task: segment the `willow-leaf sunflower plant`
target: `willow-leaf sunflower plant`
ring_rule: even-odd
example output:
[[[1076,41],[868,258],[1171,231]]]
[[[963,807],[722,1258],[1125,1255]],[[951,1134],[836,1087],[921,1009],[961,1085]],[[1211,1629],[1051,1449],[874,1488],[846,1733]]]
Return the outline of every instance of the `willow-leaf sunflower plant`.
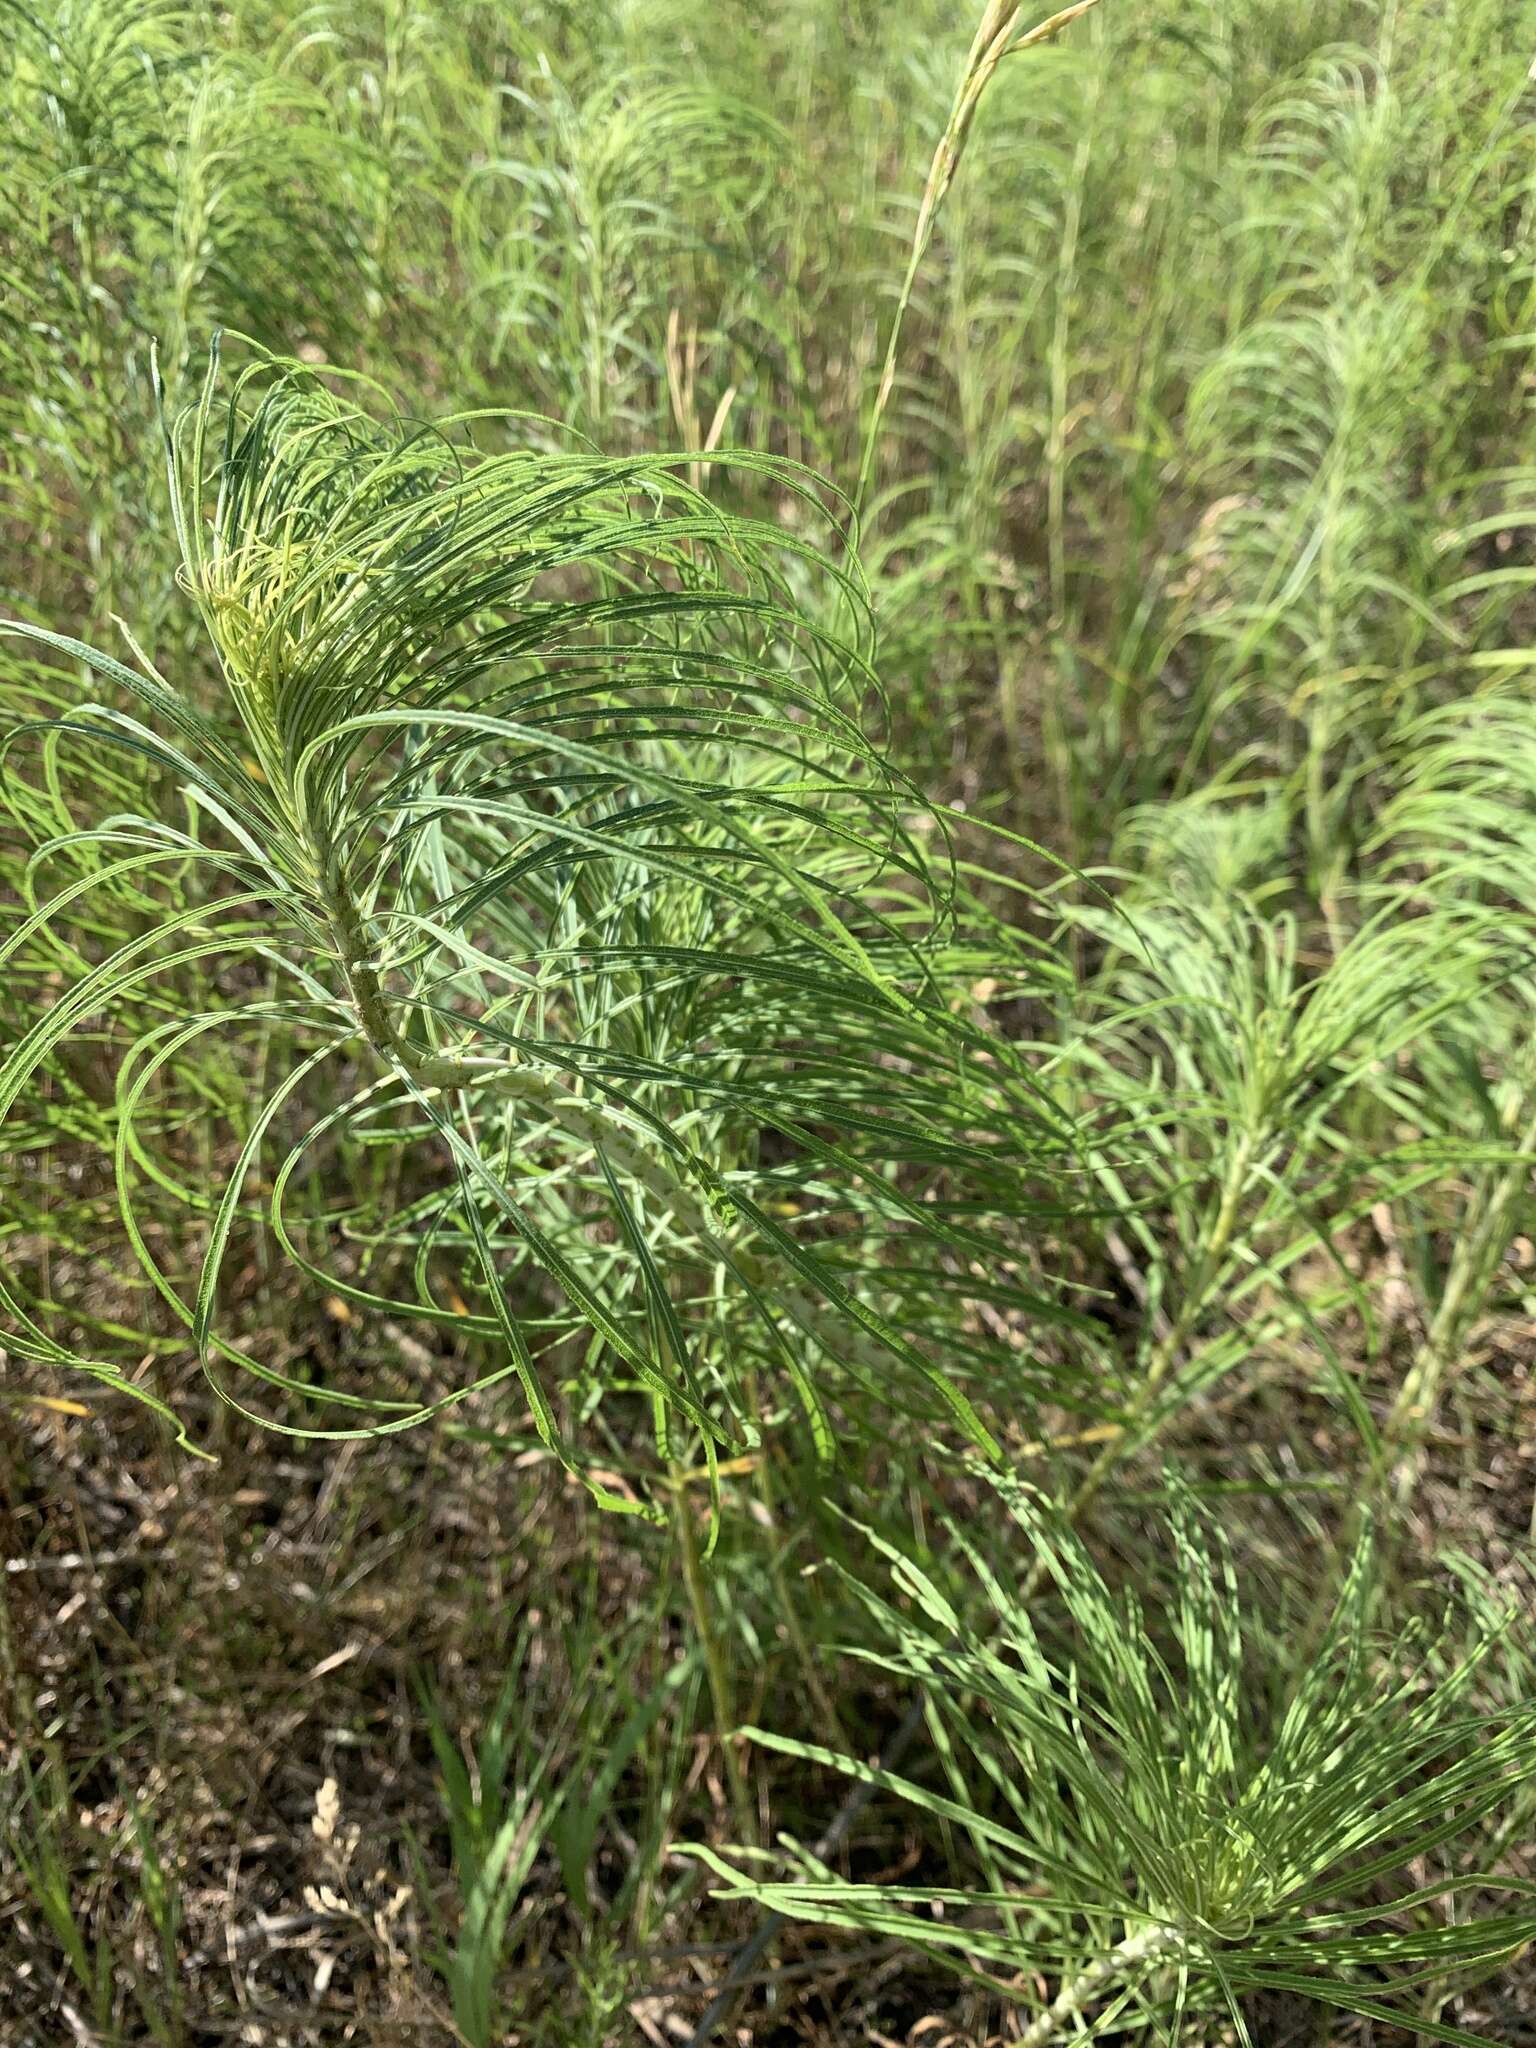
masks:
[[[1245,2014],[1264,1992],[1407,2029],[1421,2039],[1469,2048],[1488,2038],[1436,2015],[1440,2005],[1536,1939],[1536,1886],[1498,1860],[1502,1818],[1523,1816],[1536,1770],[1529,1576],[1500,1589],[1461,1563],[1464,1597],[1444,1620],[1380,1627],[1389,1585],[1368,1526],[1360,1529],[1331,1609],[1303,1645],[1275,1643],[1257,1602],[1244,1595],[1227,1542],[1171,1477],[1162,1611],[1108,1579],[1061,1512],[1005,1474],[996,1475],[1000,1526],[982,1543],[956,1536],[963,1574],[925,1568],[877,1534],[891,1592],[851,1578],[875,1632],[853,1655],[925,1688],[938,1771],[910,1777],[768,1729],[745,1730],[756,1745],[837,1771],[907,1804],[916,1825],[941,1828],[963,1871],[950,1886],[851,1881],[787,1837],[779,1850],[691,1848],[736,1899],[751,1899],[793,1919],[904,1941],[1018,2003],[1022,2044],[1106,2038],[1182,2043],[1220,2025],[1222,2039],[1261,2048]]]
[[[484,414],[413,424],[366,382],[251,353],[232,373],[213,354],[201,393],[164,426],[182,578],[214,656],[212,684],[163,676],[129,632],[130,661],[29,622],[7,627],[81,667],[81,701],[6,740],[5,801],[29,833],[23,907],[0,963],[52,957],[50,990],[0,1064],[0,1117],[11,1118],[70,1034],[104,1031],[115,1072],[112,1163],[125,1238],[223,1397],[292,1429],[397,1430],[499,1378],[514,1378],[544,1444],[579,1465],[563,1404],[592,1421],[617,1390],[647,1398],[668,1460],[684,1438],[709,1461],[796,1405],[824,1454],[854,1406],[897,1407],[993,1446],[976,1392],[1026,1400],[1040,1365],[990,1332],[1042,1315],[1072,1320],[1034,1273],[1026,1232],[1074,1138],[1022,1051],[988,1028],[966,993],[971,976],[1026,994],[1059,973],[1046,949],[968,916],[942,824],[869,735],[879,707],[864,594],[826,487],[791,464],[737,455],[771,486],[780,517],[753,521],[727,509],[732,466],[691,456],[606,459],[541,421]],[[232,1243],[253,1231],[358,1316],[444,1326],[477,1369],[451,1390],[326,1384],[265,1359],[227,1312]],[[247,1094],[212,1185],[155,1135],[209,1039],[246,1043]],[[52,797],[61,754],[85,764],[106,752],[141,768],[144,804],[85,822]],[[174,1271],[140,1213],[150,1193],[202,1215],[196,1270]],[[7,1278],[3,1309],[20,1354],[66,1364],[78,1353]],[[88,907],[127,886],[152,907],[101,932]]]

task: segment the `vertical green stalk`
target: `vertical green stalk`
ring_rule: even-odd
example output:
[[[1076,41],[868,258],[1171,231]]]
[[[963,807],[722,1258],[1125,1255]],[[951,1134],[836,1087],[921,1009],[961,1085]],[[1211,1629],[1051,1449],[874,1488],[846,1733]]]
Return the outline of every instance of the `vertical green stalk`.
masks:
[[[744,1843],[751,1844],[757,1837],[751,1793],[735,1739],[736,1722],[729,1674],[706,1579],[693,1516],[686,1495],[687,1473],[675,1463],[670,1471],[674,1530],[695,1629],[704,1654],[716,1737],[724,1762],[734,1823]]]
[[[1083,190],[1092,147],[1091,114],[1076,145],[1059,251],[1050,368],[1050,420],[1046,452],[1047,474],[1047,545],[1052,629],[1060,629],[1065,616],[1065,487],[1068,402],[1070,394],[1070,333],[1083,205]],[[1098,102],[1098,82],[1096,77],[1093,99]]]
[[[1460,1230],[1438,1306],[1389,1415],[1383,1435],[1383,1469],[1390,1469],[1396,1497],[1401,1504],[1411,1495],[1417,1475],[1419,1449],[1443,1387],[1484,1300],[1493,1272],[1509,1241],[1517,1209],[1528,1188],[1532,1163],[1536,1158],[1536,1109],[1530,1109],[1512,1158],[1485,1182],[1473,1213]]]
[[[118,409],[109,390],[109,348],[104,289],[99,280],[100,260],[93,200],[88,184],[80,197],[73,230],[83,310],[81,354],[85,385],[96,414],[95,441],[103,453],[93,476],[86,526],[88,547],[97,590],[97,608],[101,617],[110,617],[116,610],[116,548],[119,525],[116,514],[119,477],[124,461]]]
[[[1344,483],[1345,457],[1352,431],[1353,394],[1347,393],[1327,456],[1319,512],[1318,586],[1319,594],[1318,635],[1314,659],[1318,675],[1306,723],[1304,806],[1312,882],[1336,952],[1344,940],[1337,898],[1343,863],[1338,843],[1339,804],[1330,773],[1330,758],[1342,720],[1344,690],[1339,677],[1339,532],[1346,510]]]
[[[344,876],[337,874],[326,884],[325,899],[348,993],[355,1013],[372,1047],[383,1055],[399,1054],[400,1041],[384,998],[362,921],[353,903]]]
[[[849,1747],[835,1702],[823,1679],[814,1647],[807,1636],[784,1565],[785,1544],[780,1541],[778,1500],[773,1478],[772,1454],[756,1371],[749,1373],[746,1384],[748,1409],[756,1426],[761,1444],[753,1469],[756,1490],[771,1532],[768,1548],[769,1570],[787,1635],[797,1657],[805,1686],[831,1738],[844,1748]]]
[[[955,177],[974,118],[989,81],[1004,57],[1051,38],[1097,4],[1097,0],[1078,0],[1022,35],[1017,34],[1022,7],[1003,0],[989,0],[971,47],[946,127],[935,150],[921,202],[914,237],[889,336],[879,386],[865,436],[854,502],[856,512],[863,509],[884,416],[894,384],[902,331],[923,260],[929,248],[940,208]]]
[[[388,285],[394,257],[394,215],[397,187],[396,144],[406,76],[405,61],[410,29],[410,9],[398,0],[387,9],[383,32],[383,54],[378,126],[382,179],[374,212],[372,257],[375,281],[366,301],[373,347],[378,347],[388,306]]]
[[[1175,1368],[1219,1274],[1236,1233],[1242,1201],[1257,1145],[1257,1134],[1251,1130],[1240,1135],[1223,1178],[1222,1189],[1212,1226],[1176,1313],[1151,1356],[1120,1433],[1105,1445],[1072,1495],[1066,1507],[1066,1519],[1075,1527],[1098,1496],[1130,1446],[1134,1446],[1162,1385]],[[1026,1582],[1026,1592],[1036,1592],[1045,1579],[1045,1566],[1037,1561]]]

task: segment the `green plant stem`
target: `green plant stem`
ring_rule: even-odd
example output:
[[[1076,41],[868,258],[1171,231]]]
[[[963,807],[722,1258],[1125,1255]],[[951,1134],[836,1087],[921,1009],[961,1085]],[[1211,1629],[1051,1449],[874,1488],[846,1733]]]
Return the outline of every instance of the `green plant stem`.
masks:
[[[1383,1469],[1391,1469],[1393,1490],[1399,1505],[1410,1497],[1417,1477],[1420,1445],[1444,1384],[1482,1300],[1493,1269],[1510,1238],[1516,1209],[1529,1183],[1532,1159],[1536,1159],[1536,1113],[1533,1109],[1520,1136],[1512,1159],[1491,1179],[1475,1217],[1460,1231],[1442,1295],[1428,1330],[1390,1412],[1383,1436]]]
[[[1221,1195],[1212,1227],[1175,1317],[1155,1348],[1120,1433],[1103,1447],[1070,1497],[1066,1510],[1068,1522],[1076,1527],[1127,1452],[1140,1441],[1142,1427],[1166,1378],[1175,1368],[1218,1275],[1236,1232],[1242,1198],[1258,1141],[1251,1130],[1241,1134],[1224,1175]],[[1038,1559],[1027,1576],[1026,1591],[1035,1593],[1044,1582],[1046,1567]]]
[[[845,1748],[849,1746],[834,1700],[821,1675],[818,1656],[801,1621],[793,1589],[785,1569],[785,1544],[781,1537],[779,1508],[773,1473],[773,1455],[756,1372],[747,1377],[748,1406],[761,1443],[753,1473],[756,1491],[769,1525],[770,1539],[767,1548],[769,1570],[785,1629],[794,1650],[807,1691],[832,1738]]]
[[[1084,185],[1092,147],[1091,117],[1076,145],[1059,255],[1050,367],[1050,421],[1046,452],[1048,479],[1047,537],[1052,630],[1059,630],[1065,622],[1066,594],[1065,515],[1066,463],[1071,366],[1070,329],[1082,215]],[[1092,102],[1097,108],[1097,83]]]
[[[97,615],[108,619],[116,609],[116,558],[113,540],[119,524],[117,513],[118,480],[124,465],[119,410],[110,392],[108,327],[105,312],[105,292],[99,280],[99,254],[93,200],[88,191],[80,203],[75,235],[83,314],[81,350],[85,379],[95,411],[102,459],[94,477],[87,531],[96,591]]]
[[[1060,1991],[1054,2002],[1018,2037],[1018,2048],[1046,2048],[1112,1984],[1132,1978],[1153,1961],[1183,1946],[1181,1937],[1169,1926],[1151,1925],[1130,1936],[1105,1953]]]
[[[859,475],[854,497],[855,510],[862,510],[872,472],[880,431],[894,385],[902,332],[923,260],[930,245],[939,210],[953,182],[974,118],[987,86],[1003,57],[1050,39],[1097,4],[1097,0],[1078,0],[1022,35],[1017,34],[1022,7],[1003,0],[989,0],[973,41],[946,127],[934,153],[920,205],[917,223],[884,357],[881,379],[864,439]]]
[[[713,1712],[715,1734],[724,1762],[734,1823],[748,1846],[756,1841],[755,1817],[750,1790],[734,1734],[736,1723],[728,1669],[719,1636],[692,1512],[687,1499],[686,1473],[674,1465],[671,1476],[674,1530],[694,1624],[704,1655]]]

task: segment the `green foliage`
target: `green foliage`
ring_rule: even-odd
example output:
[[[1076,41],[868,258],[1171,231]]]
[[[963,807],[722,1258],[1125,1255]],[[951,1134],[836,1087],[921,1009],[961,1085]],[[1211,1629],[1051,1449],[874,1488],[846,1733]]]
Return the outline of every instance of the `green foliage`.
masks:
[[[746,1900],[935,1950],[978,1979],[945,2022],[985,2038],[994,1980],[1031,2009],[1025,2036],[1258,2043],[1260,1995],[1286,1986],[1442,2040],[1494,2039],[1525,1986],[1529,1613],[1426,1631],[1424,1580],[1523,1586],[1536,1093],[1531,349],[1536,345],[1529,9],[1506,0],[1109,0],[1048,25],[1010,6],[539,0],[0,0],[0,1340],[7,1421],[60,1427],[65,1470],[200,1451],[204,1507],[238,1536],[252,1460],[343,1476],[391,1495],[426,1457],[482,1508],[502,1485],[571,1537],[487,1573],[518,1614],[431,1678],[426,1716],[447,1832],[401,1815],[437,1939],[419,2009],[353,1992],[346,2025],[437,2026],[445,1981],[465,2040],[627,2041],[637,1993],[735,1942],[701,2045],[761,1967]],[[195,1913],[159,1796],[128,1795],[105,1854],[53,1767],[8,1766],[16,1870],[0,1923],[26,1928],[49,2026],[179,2039]],[[920,1864],[909,1891],[844,1881],[884,1852],[867,1808],[825,1813],[813,1761],[899,1800]],[[1164,1458],[1220,1513],[1221,1534],[1183,1505],[1134,1602],[1112,1566]],[[802,2030],[902,2033],[877,2001],[792,2015],[793,1974],[769,1993]],[[936,1748],[927,1769],[860,1765],[918,1700]],[[62,1452],[38,1433],[4,1502],[25,1536]],[[734,1884],[722,1907],[666,1853],[681,1812]],[[664,1621],[642,1657],[614,1616],[650,1580]],[[1235,1597],[1246,1581],[1301,1616],[1288,1636]],[[68,1698],[53,1735],[82,1770],[96,1755]],[[569,1571],[581,1550],[612,1599],[599,1625]],[[782,1872],[752,1845],[828,1825]],[[1305,1589],[1286,1504],[1328,1561]],[[655,2024],[692,2027],[703,1976]]]
[[[1257,1989],[1285,1990],[1375,2019],[1389,2019],[1408,1990],[1445,1972],[1488,1967],[1536,1938],[1532,1888],[1464,1868],[1442,1882],[1404,1888],[1402,1875],[1444,1842],[1471,1832],[1536,1773],[1536,1712],[1527,1701],[1484,1714],[1471,1704],[1478,1672],[1512,1626],[1529,1587],[1476,1620],[1463,1648],[1416,1627],[1382,1641],[1370,1627],[1382,1590],[1368,1537],[1350,1558],[1333,1611],[1294,1673],[1239,1601],[1229,1549],[1176,1493],[1170,1526],[1172,1605],[1155,1633],[1135,1593],[1110,1588],[1080,1541],[1029,1494],[1005,1486],[1001,1501],[1060,1601],[1060,1620],[1040,1621],[1018,1590],[1016,1551],[960,1543],[985,1601],[979,1621],[912,1561],[876,1538],[891,1567],[896,1601],[859,1587],[880,1639],[859,1653],[925,1687],[950,1794],[783,1735],[752,1729],[753,1741],[877,1785],[970,1838],[988,1881],[974,1890],[847,1883],[806,1857],[785,1879],[760,1878],[706,1847],[696,1851],[736,1889],[795,1917],[903,1936],[1029,2000],[1028,1980],[1041,1967],[1064,1987],[1022,2037],[1043,2044],[1106,1999],[1096,2030],[1138,2008],[1146,1971],[1164,1979],[1149,1995],[1170,2005],[1173,2039],[1188,2016],[1224,2006],[1248,2041],[1238,2001]],[[1434,1910],[1462,1890],[1506,1893],[1508,1906],[1465,1921]],[[1465,2044],[1480,2037],[1416,2016],[1411,2024],[1428,2039]]]
[[[134,699],[144,718],[98,699],[21,737],[122,749],[177,779],[182,823],[139,812],[78,831],[59,803],[27,866],[32,910],[5,953],[39,942],[75,971],[73,986],[19,1041],[0,1074],[7,1109],[75,1025],[106,1011],[124,1033],[113,1150],[124,1228],[151,1283],[191,1330],[199,1351],[298,1392],[220,1332],[219,1277],[264,1143],[311,1074],[353,1076],[276,1165],[266,1223],[291,1258],[319,1276],[283,1206],[317,1142],[442,1146],[443,1186],[400,1218],[330,1204],[327,1226],[394,1244],[419,1291],[394,1299],[335,1275],[345,1299],[500,1336],[519,1381],[545,1443],[562,1438],[534,1354],[582,1328],[664,1408],[724,1444],[750,1431],[741,1375],[756,1363],[789,1373],[814,1432],[831,1443],[820,1370],[875,1393],[872,1360],[885,1359],[980,1442],[991,1441],[962,1388],[963,1358],[934,1364],[925,1347],[964,1311],[965,1281],[892,1260],[907,1234],[971,1259],[1031,1208],[1035,1165],[1071,1138],[1018,1052],[955,1014],[947,996],[965,947],[937,822],[864,735],[860,588],[800,536],[719,511],[671,460],[478,450],[461,421],[423,430],[377,420],[300,369],[256,361],[218,406],[216,374],[169,432],[171,490],[183,562],[241,737],[160,677],[37,626],[26,633]],[[276,1088],[249,1104],[234,1170],[216,1201],[179,1183],[139,1122],[194,1041],[237,1028],[298,1030]],[[141,1175],[208,1217],[207,1241],[190,1303],[154,1253],[135,1217]],[[82,905],[129,878],[158,905],[143,929],[91,966],[67,934]],[[164,977],[194,965],[201,976],[271,975],[260,997],[165,1017]],[[551,1281],[559,1306],[529,1326],[501,1259]],[[314,1397],[404,1422],[428,1413],[420,1404],[313,1390]],[[444,1310],[431,1270],[447,1261],[478,1310]],[[32,1356],[64,1355],[13,1295],[10,1306]],[[785,1141],[801,1199],[784,1204],[789,1172],[760,1160],[763,1132]],[[809,521],[821,517],[809,480],[780,465],[775,474]],[[815,574],[831,585],[819,607],[796,606],[792,590]],[[50,811],[36,784],[12,800],[18,822]],[[790,1343],[765,1297],[770,1273],[799,1335]],[[81,861],[87,870],[44,896],[55,858]],[[927,1202],[891,1168],[945,1179]]]
[[[514,384],[543,409],[604,439],[618,423],[642,425],[661,409],[660,388],[669,308],[700,306],[725,329],[758,285],[751,250],[751,227],[772,189],[774,161],[789,140],[770,118],[717,92],[642,74],[602,79],[576,94],[544,66],[535,69],[528,87],[509,88],[526,124],[515,151],[497,151],[468,175],[456,207],[455,244],[490,343],[489,373]]]
[[[608,1986],[616,1934],[640,1913],[641,1893],[655,1877],[656,1839],[631,1844],[630,1869],[611,1899],[594,1894],[591,1867],[600,1832],[608,1828],[618,1787],[677,1693],[695,1675],[687,1660],[671,1667],[648,1693],[635,1686],[636,1642],[622,1643],[605,1655],[594,1639],[568,1646],[572,1669],[552,1672],[547,1649],[528,1637],[516,1644],[504,1679],[471,1741],[461,1748],[430,1693],[423,1700],[458,1892],[457,1922],[438,1965],[450,1988],[455,2026],[474,2048],[494,2048],[511,2017],[497,1985],[508,1957],[526,1936],[541,1906],[526,1894],[537,1859],[553,1850],[569,1907],[576,1916],[592,1981],[583,1994],[588,2005],[600,2010],[610,1991],[621,2006],[628,1975],[620,1965],[616,1985]]]
[[[179,1879],[162,1841],[152,1805],[128,1790],[120,1851],[132,1868],[126,1888],[131,1905],[152,1930],[153,1966],[137,1954],[125,1968],[119,1946],[104,1929],[99,1895],[105,1890],[114,1845],[95,1838],[76,1812],[56,1745],[39,1744],[36,1766],[21,1748],[0,1794],[0,1824],[7,1849],[7,1876],[25,1910],[39,1913],[62,1968],[59,1996],[75,2030],[87,2025],[111,2039],[146,2039],[163,2048],[177,2048],[186,2039],[178,1953],[180,1913]]]
[[[557,1723],[538,1753],[532,1731],[516,1713],[518,1696],[527,1680],[519,1661],[513,1664],[475,1744],[472,1763],[467,1763],[429,1701],[427,1723],[437,1761],[443,1803],[450,1830],[454,1871],[462,1890],[461,1916],[452,1948],[441,1965],[451,1991],[455,2025],[473,2048],[490,2048],[499,2024],[495,1985],[508,1937],[508,1924],[563,1797],[564,1787],[547,1783],[567,1730]]]

